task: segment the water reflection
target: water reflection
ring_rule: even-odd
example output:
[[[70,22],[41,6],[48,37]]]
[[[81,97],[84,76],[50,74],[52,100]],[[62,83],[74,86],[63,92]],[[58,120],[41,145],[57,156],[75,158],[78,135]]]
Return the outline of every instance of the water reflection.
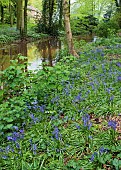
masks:
[[[55,59],[59,54],[59,50],[63,48],[65,45],[64,41],[63,43],[59,40],[56,38],[50,38],[43,40],[39,40],[35,42],[28,43],[25,41],[21,41],[18,43],[4,46],[0,46],[0,70],[3,70],[10,66],[10,60],[14,59],[16,58],[18,54],[20,54],[24,56],[27,56],[27,63],[31,63],[27,65],[27,69],[30,70],[36,70],[41,68],[42,62],[47,62],[48,64],[46,65],[53,66],[55,63]],[[93,36],[88,35],[84,37],[80,36],[74,38],[79,41],[83,39],[84,40],[87,42],[91,42],[93,40]]]
[[[42,62],[47,62],[49,66],[53,66],[55,63],[55,58],[58,53],[60,48],[61,48],[61,43],[58,39],[54,38],[51,39],[47,39],[43,41],[38,41],[30,43],[25,42],[27,41],[22,41],[18,43],[4,46],[0,46],[0,70],[3,70],[10,66],[10,60],[14,59],[16,58],[18,54],[20,54],[24,56],[27,56],[27,62],[31,64],[28,64],[27,69],[32,70],[40,69],[41,67]]]

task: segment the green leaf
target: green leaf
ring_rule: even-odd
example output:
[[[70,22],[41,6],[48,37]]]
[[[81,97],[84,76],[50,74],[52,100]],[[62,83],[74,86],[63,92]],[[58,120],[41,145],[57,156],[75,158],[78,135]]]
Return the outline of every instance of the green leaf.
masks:
[[[12,124],[8,124],[8,125],[3,128],[5,129],[9,129],[14,125]]]
[[[0,130],[2,130],[4,126],[4,125],[1,124],[0,126]]]

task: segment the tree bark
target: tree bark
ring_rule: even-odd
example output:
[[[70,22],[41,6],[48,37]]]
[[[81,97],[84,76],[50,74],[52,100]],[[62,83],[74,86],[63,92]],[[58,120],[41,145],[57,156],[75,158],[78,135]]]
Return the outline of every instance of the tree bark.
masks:
[[[24,9],[24,35],[26,39],[27,36],[27,8],[28,0],[25,0]]]
[[[21,27],[22,13],[22,0],[18,0],[17,3],[17,28],[19,31]]]
[[[120,29],[121,27],[121,0],[115,0],[116,5],[117,9],[117,13],[119,16],[119,22],[118,20]]]
[[[2,4],[1,7],[1,23],[4,24],[4,8]]]
[[[68,0],[63,0],[63,12],[64,18],[65,28],[67,41],[68,45],[69,51],[70,54],[76,57],[79,57],[74,48],[73,40],[71,28],[70,24],[70,20],[69,5]]]

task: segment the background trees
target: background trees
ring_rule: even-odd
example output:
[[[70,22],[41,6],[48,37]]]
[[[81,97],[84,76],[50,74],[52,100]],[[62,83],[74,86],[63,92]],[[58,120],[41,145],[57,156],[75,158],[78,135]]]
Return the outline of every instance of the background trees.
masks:
[[[10,24],[11,28],[14,24],[16,24],[16,28],[20,31],[21,37],[26,37],[27,31],[27,21],[30,22],[27,19],[27,5],[37,8],[42,11],[42,16],[38,22],[38,32],[45,33],[52,35],[57,35],[61,32],[64,31],[64,26],[63,7],[63,3],[62,5],[63,0],[36,0],[38,1],[30,0],[0,0],[0,21],[2,24],[6,23]],[[115,30],[117,30],[117,26],[118,24],[121,29],[121,1],[119,0],[82,0],[68,0],[69,15],[71,22],[71,26],[73,34],[93,34],[98,28],[97,26],[101,24],[105,27],[104,21],[112,22],[112,27],[116,26]],[[106,24],[109,25],[111,24]]]

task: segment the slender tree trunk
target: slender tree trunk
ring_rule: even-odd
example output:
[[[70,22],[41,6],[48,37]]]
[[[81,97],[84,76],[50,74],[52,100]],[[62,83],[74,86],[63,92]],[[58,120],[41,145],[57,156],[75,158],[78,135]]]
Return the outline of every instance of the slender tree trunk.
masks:
[[[70,16],[69,9],[69,5],[67,0],[63,0],[63,12],[64,18],[65,28],[67,40],[69,51],[69,53],[76,57],[79,57],[74,48],[73,40],[72,35],[70,23]]]
[[[119,16],[119,26],[121,29],[121,0],[115,0],[116,5],[117,9],[117,12]]]
[[[54,0],[49,0],[49,25],[50,33],[53,32],[52,29],[52,20],[54,8]]]
[[[21,27],[22,13],[22,0],[17,0],[17,28],[19,31]]]
[[[1,23],[4,24],[4,8],[2,4],[1,7]]]
[[[9,1],[9,7],[10,19],[10,25],[12,28],[13,24],[13,8],[11,4],[11,1]]]
[[[63,9],[63,4],[62,6],[63,0],[60,0],[59,5],[59,10],[60,8],[59,13],[59,27],[62,28],[62,21]]]
[[[25,27],[24,23],[25,25],[24,20],[24,8],[25,2],[22,0],[21,14],[20,27],[20,31],[21,39],[24,39],[24,25]]]
[[[42,3],[43,1],[43,5],[42,16],[43,28],[42,29],[44,33],[48,30],[46,30],[47,24],[47,16],[48,18],[47,10],[47,6],[48,2],[47,1],[49,0],[43,0]]]
[[[25,0],[24,9],[24,35],[26,39],[27,33],[27,8],[28,0]]]

